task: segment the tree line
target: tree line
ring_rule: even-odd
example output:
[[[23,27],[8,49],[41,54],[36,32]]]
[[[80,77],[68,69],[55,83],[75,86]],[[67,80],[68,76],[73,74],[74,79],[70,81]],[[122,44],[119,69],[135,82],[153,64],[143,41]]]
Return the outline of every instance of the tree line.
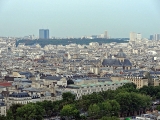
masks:
[[[63,93],[62,98],[64,99],[57,101],[46,101],[34,103],[24,104],[26,105],[18,104],[13,104],[7,112],[7,116],[0,116],[0,120],[41,120],[46,117],[47,118],[54,116],[60,116],[62,120],[69,120],[73,119],[78,120],[96,120],[94,119],[101,120],[119,120],[119,117],[135,116],[146,112],[146,111],[151,109],[151,106],[152,100],[159,99],[160,99],[160,86],[145,86],[139,89],[136,89],[136,85],[133,83],[128,83],[120,87],[115,90],[102,91],[102,92],[94,93],[86,95],[84,95],[78,100],[77,101],[75,95],[69,92]]]

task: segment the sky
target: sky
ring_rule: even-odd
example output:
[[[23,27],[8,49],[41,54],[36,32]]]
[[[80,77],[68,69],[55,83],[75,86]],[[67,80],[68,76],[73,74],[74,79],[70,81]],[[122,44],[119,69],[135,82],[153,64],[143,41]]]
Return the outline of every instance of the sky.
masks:
[[[121,37],[129,37],[129,33],[133,31],[134,32],[141,33],[143,37],[147,38],[152,34],[160,33],[160,0],[0,0],[0,36],[5,36],[20,37],[28,35],[33,35],[38,36],[38,30],[42,28],[44,29],[47,28],[50,30],[50,36],[59,37],[76,37],[102,34],[107,30],[109,35],[114,38]]]

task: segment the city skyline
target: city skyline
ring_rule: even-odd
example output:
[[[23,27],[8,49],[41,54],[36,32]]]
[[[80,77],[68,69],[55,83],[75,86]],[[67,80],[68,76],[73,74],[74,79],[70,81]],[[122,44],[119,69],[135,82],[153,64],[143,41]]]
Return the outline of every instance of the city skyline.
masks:
[[[54,2],[50,0],[46,1],[42,0],[33,0],[35,1],[30,0],[26,1],[22,0],[23,1],[15,0],[10,1],[8,0],[1,0],[0,3],[1,6],[0,11],[1,14],[0,19],[0,36],[11,36],[16,37],[35,34],[33,35],[38,36],[38,29],[43,28],[48,28],[50,31],[50,36],[61,37],[73,36],[74,37],[80,37],[82,36],[103,34],[106,29],[109,35],[114,38],[119,37],[129,37],[129,33],[133,31],[137,32],[142,33],[144,37],[148,38],[152,34],[160,33],[160,28],[158,24],[160,19],[160,8],[158,5],[160,1],[156,0],[152,1],[141,0],[141,1],[136,0],[132,1],[123,0],[119,1],[117,0],[109,1],[103,0],[100,2],[97,0],[81,1],[77,1],[69,0],[71,1],[55,0]]]

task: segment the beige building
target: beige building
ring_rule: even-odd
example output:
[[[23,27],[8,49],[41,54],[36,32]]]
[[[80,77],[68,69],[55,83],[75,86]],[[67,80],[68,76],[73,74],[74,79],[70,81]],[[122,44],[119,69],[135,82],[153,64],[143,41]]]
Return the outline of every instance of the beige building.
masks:
[[[124,80],[119,82],[119,81],[112,82],[112,81],[99,82],[96,80],[79,80],[75,83],[77,84],[68,85],[66,89],[65,90],[66,93],[67,91],[72,93],[76,95],[76,99],[80,99],[82,95],[92,94],[93,92],[97,92],[106,91],[110,89],[111,90],[115,90],[119,87],[124,85],[125,84],[131,82],[129,81]]]
[[[12,92],[14,93],[10,94],[7,102],[9,103],[7,103],[9,107],[10,106],[13,104],[26,104],[32,102],[32,99],[30,95],[26,92]]]
[[[149,82],[147,78],[138,77],[132,76],[129,76],[125,77],[127,81],[128,80],[129,80],[135,84],[136,84],[138,89],[143,87],[144,86],[148,86],[149,84]]]
[[[17,72],[14,72],[12,73],[13,77],[21,78],[25,78],[25,75],[21,75]]]
[[[159,86],[160,85],[160,81],[159,78],[155,77],[152,77],[149,79],[143,76],[130,76],[116,75],[118,76],[114,75],[116,76],[111,76],[111,80],[113,81],[117,81],[128,80],[132,82],[137,85],[137,88],[142,88],[144,86],[150,86],[148,85]]]
[[[0,115],[2,115],[6,116],[6,105],[4,103],[0,103]]]

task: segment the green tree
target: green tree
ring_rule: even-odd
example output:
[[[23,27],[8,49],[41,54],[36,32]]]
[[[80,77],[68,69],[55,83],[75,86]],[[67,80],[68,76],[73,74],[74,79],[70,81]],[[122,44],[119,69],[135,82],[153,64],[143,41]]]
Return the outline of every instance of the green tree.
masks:
[[[110,117],[103,116],[101,119],[98,120],[121,120],[119,118],[114,116]]]
[[[7,118],[12,120],[13,118],[13,120],[17,120],[17,109],[23,106],[21,105],[23,104],[13,104],[9,109],[7,112]]]
[[[110,100],[109,102],[112,108],[111,109],[111,115],[114,116],[118,116],[119,110],[120,112],[120,107],[119,103],[115,100]]]
[[[15,120],[13,116],[12,111],[9,109],[7,112],[6,118],[8,119],[6,120]]]
[[[96,104],[92,104],[94,105],[90,105],[88,111],[88,115],[92,118],[97,118],[100,112],[100,107]]]
[[[32,119],[37,120],[42,120],[45,113],[45,110],[39,105],[31,103],[30,103],[28,104],[27,104],[17,109],[17,114],[19,118],[19,119],[24,120],[34,120]]]
[[[129,110],[130,112],[130,107],[128,107],[132,105],[132,103],[130,93],[126,92],[125,93],[121,93],[117,94],[116,99],[116,100],[120,105],[121,106],[120,110],[122,114],[126,114]]]
[[[110,90],[110,89],[106,91],[103,91],[99,93],[103,98],[105,100],[109,99],[110,100],[114,99],[116,95],[117,94],[115,90]]]
[[[156,95],[156,98],[159,99],[160,99],[160,93],[159,91]]]
[[[75,95],[70,92],[66,92],[62,94],[63,101],[67,102],[68,103],[73,103],[75,99]]]
[[[6,116],[2,115],[0,115],[0,120],[8,120]]]
[[[107,100],[101,104],[101,110],[102,116],[106,115],[109,116],[111,115],[112,106],[111,105],[109,101],[110,100]]]
[[[53,106],[52,101],[49,101],[45,100],[41,102],[37,102],[36,104],[41,106],[45,111],[45,113],[47,116],[51,116],[53,112]]]
[[[80,117],[79,115],[79,111],[76,109],[75,105],[71,104],[69,104],[62,107],[64,108],[60,111],[60,115],[68,120],[71,120],[72,118],[76,118],[76,119]]]
[[[160,111],[160,106],[159,104],[156,108],[156,110]]]

